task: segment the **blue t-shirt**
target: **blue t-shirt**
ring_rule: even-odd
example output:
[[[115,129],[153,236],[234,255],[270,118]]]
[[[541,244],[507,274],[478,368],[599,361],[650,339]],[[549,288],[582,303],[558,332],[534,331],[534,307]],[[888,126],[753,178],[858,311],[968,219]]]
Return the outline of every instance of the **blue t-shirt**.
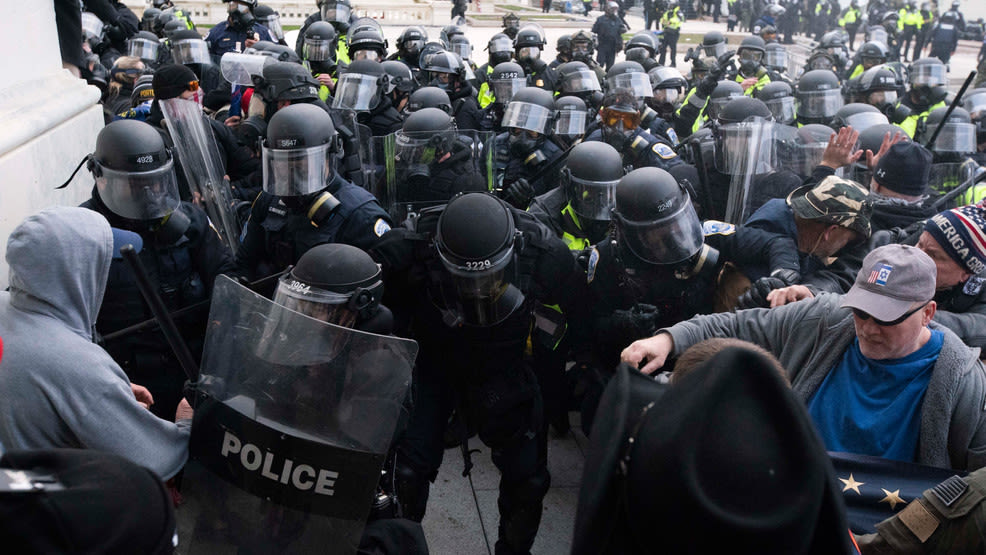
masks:
[[[809,412],[828,450],[876,456],[896,460],[914,462],[916,455],[922,402],[944,339],[944,334],[939,330],[931,330],[931,337],[920,349],[900,359],[872,360],[864,357],[860,351],[857,337],[808,403]]]

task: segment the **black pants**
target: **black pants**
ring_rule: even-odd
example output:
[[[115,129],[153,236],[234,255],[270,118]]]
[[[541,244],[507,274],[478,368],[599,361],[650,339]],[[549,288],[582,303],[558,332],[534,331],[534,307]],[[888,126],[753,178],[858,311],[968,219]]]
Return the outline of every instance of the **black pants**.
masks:
[[[660,48],[660,54],[658,62],[661,66],[665,64],[665,58],[667,49],[670,48],[671,53],[669,63],[671,67],[676,67],[676,48],[678,40],[681,31],[677,29],[665,29],[664,32]]]

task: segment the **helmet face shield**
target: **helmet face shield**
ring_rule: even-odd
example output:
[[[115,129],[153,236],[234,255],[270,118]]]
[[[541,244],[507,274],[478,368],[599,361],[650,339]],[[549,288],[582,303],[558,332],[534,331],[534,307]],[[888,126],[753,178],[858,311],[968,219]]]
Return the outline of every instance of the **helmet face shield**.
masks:
[[[897,91],[887,90],[882,91],[873,91],[867,96],[866,103],[878,107],[896,103],[898,96]]]
[[[443,301],[447,307],[456,309],[466,324],[477,326],[490,326],[501,322],[513,313],[524,300],[523,294],[504,279],[505,270],[513,259],[513,244],[490,260],[457,262],[444,253],[442,248],[438,249],[439,257],[444,267],[450,274],[452,284],[443,284],[442,291]]]
[[[565,109],[567,110],[559,110],[556,115],[554,126],[554,134],[571,137],[580,136],[584,134],[587,121],[587,113],[579,110]]]
[[[359,308],[366,307],[351,307],[350,300],[353,294],[344,294],[322,289],[300,282],[287,274],[280,278],[273,301],[277,304],[291,310],[321,321],[339,326],[352,328],[356,322]]]
[[[749,48],[741,48],[738,54],[739,61],[745,61],[759,63],[763,60],[764,52],[760,50]]]
[[[948,122],[941,126],[941,131],[937,137],[933,149],[936,152],[940,152],[961,153],[966,154],[976,152],[977,148],[976,133],[976,125],[971,123]],[[929,126],[928,133],[930,139],[930,134],[934,132],[935,126]]]
[[[641,116],[637,111],[630,112],[607,107],[600,111],[601,122],[604,127],[611,128],[615,128],[619,127],[623,130],[631,131],[639,127],[641,120]]]
[[[786,70],[788,63],[788,52],[784,49],[770,49],[766,51],[764,58],[764,65],[773,69]]]
[[[653,98],[655,102],[662,103],[666,103],[677,106],[683,99],[683,94],[681,90],[676,88],[663,88],[653,90]]]
[[[513,53],[513,45],[511,39],[504,37],[500,37],[490,41],[488,45],[488,49],[491,54],[496,53],[504,53],[506,52]]]
[[[81,15],[81,24],[84,38],[89,39],[97,39],[102,36],[104,25],[101,19],[93,13],[89,12],[83,11]]]
[[[453,40],[451,44],[451,51],[459,56],[463,60],[470,60],[472,55],[472,45],[466,41]]]
[[[282,26],[281,26],[279,14],[275,13],[260,22],[266,26],[273,37],[278,40],[284,40],[284,34]]]
[[[333,154],[330,150],[331,144],[320,145],[301,149],[273,149],[264,144],[262,148],[263,178],[263,190],[271,195],[284,197],[303,196],[322,190],[334,175]]]
[[[411,40],[406,40],[401,44],[401,48],[405,51],[411,54],[418,53],[423,49],[425,45],[425,41],[422,39],[409,39]]]
[[[378,77],[356,73],[345,73],[340,76],[334,93],[332,108],[338,108],[349,109],[357,111],[367,111],[375,107],[379,100],[378,83]]]
[[[789,97],[778,98],[765,101],[765,103],[770,110],[776,122],[788,125],[794,122],[796,118],[795,98]]]
[[[336,52],[336,42],[332,40],[321,39],[313,37],[305,37],[302,49],[303,58],[310,61],[334,61]]]
[[[535,46],[529,46],[525,47],[522,47],[517,50],[517,59],[522,61],[527,60],[536,60],[540,59],[541,48]]]
[[[570,176],[570,200],[573,209],[579,217],[596,221],[609,221],[612,217],[612,208],[616,206],[615,193],[619,180],[604,182],[588,181],[580,179],[574,176]]]
[[[134,172],[118,171],[98,165],[98,175],[96,179],[97,190],[100,198],[110,211],[123,218],[148,221],[163,218],[176,209],[180,203],[178,189],[173,164],[173,159],[169,158],[163,166],[146,172]]]
[[[704,243],[704,236],[701,223],[691,202],[684,202],[679,210],[664,218],[648,222],[631,222],[621,217],[617,211],[615,214],[621,238],[628,249],[639,259],[651,264],[675,264],[686,260],[699,251]]]
[[[908,74],[909,81],[912,87],[923,85],[931,87],[943,86],[947,85],[946,68],[944,64],[933,63],[933,64],[912,65]]]
[[[609,90],[613,90],[617,88],[627,88],[632,90],[635,97],[640,98],[653,96],[652,86],[649,76],[645,73],[636,72],[634,73],[625,73],[606,78],[607,85]]]
[[[964,97],[963,102],[963,106],[970,114],[971,120],[978,120],[984,115],[986,115],[986,90],[979,89],[981,90],[974,90]]]
[[[127,55],[137,57],[147,62],[157,62],[160,47],[160,43],[149,39],[138,37],[134,37],[128,40],[127,51]]]
[[[322,21],[342,23],[348,24],[350,22],[351,14],[351,8],[346,5],[329,2],[325,2],[320,9]]]
[[[501,125],[505,128],[518,128],[542,134],[546,134],[548,130],[552,115],[552,111],[542,106],[525,102],[521,102],[511,101],[507,106],[504,112]]]
[[[174,63],[179,64],[207,64],[211,63],[211,58],[209,52],[207,43],[201,39],[183,39],[172,44],[171,51]]]
[[[752,118],[746,121],[722,125],[716,130],[717,140],[714,161],[717,170],[728,175],[764,174],[774,170],[774,148],[777,141],[777,129],[784,126],[759,118]]]
[[[839,109],[845,104],[840,90],[836,89],[829,89],[829,90],[806,92],[800,92],[798,95],[798,116],[804,118],[824,118],[834,116]]]
[[[503,104],[509,103],[515,93],[527,86],[526,77],[514,77],[512,78],[507,78],[491,79],[495,98],[498,103]]]
[[[365,60],[378,61],[382,61],[382,57],[377,50],[370,49],[365,49],[361,50],[351,51],[350,55],[352,61]]]
[[[888,124],[889,122],[886,116],[882,113],[870,112],[861,112],[847,117],[845,121],[846,125],[861,133],[872,126],[880,124]]]
[[[595,72],[587,68],[572,72],[566,73],[561,84],[561,90],[563,93],[574,94],[585,92],[590,92],[601,91],[601,87]]]
[[[718,59],[721,55],[725,54],[727,50],[727,46],[725,42],[721,42],[710,45],[702,45],[701,48],[704,56]]]

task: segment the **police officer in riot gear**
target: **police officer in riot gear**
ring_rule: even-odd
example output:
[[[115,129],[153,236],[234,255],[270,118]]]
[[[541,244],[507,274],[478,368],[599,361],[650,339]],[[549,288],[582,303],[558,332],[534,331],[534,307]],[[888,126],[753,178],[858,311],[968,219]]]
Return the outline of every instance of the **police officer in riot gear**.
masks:
[[[405,122],[408,115],[424,108],[434,108],[439,109],[447,114],[451,115],[452,109],[452,105],[450,100],[446,91],[437,87],[420,87],[409,95],[405,113]]]
[[[643,168],[627,173],[615,188],[612,233],[593,247],[587,259],[587,278],[591,311],[591,364],[601,375],[597,388],[604,385],[628,338],[650,336],[658,329],[698,314],[716,312],[717,277],[726,261],[742,264],[758,262],[778,271],[796,284],[798,264],[794,241],[774,234],[715,221],[702,222],[697,215],[688,192],[670,173],[657,168]],[[591,426],[597,399],[589,392],[582,404],[584,430]]]
[[[567,148],[581,141],[585,133],[590,117],[585,103],[581,98],[574,96],[562,96],[555,99],[556,115],[554,125],[553,137],[560,146]]]
[[[307,64],[312,74],[320,82],[319,93],[319,99],[324,102],[328,101],[335,86],[334,78],[337,69],[336,56],[337,35],[334,28],[329,23],[320,21],[312,24],[305,32],[302,48],[302,58]]]
[[[447,92],[452,104],[452,115],[455,119],[458,129],[480,130],[483,115],[476,96],[477,92],[467,80],[466,75],[466,68],[458,56],[450,52],[438,52],[422,60],[422,70],[427,73],[426,79],[429,86],[437,87]]]
[[[555,91],[556,79],[555,72],[540,58],[546,43],[543,33],[537,26],[529,25],[520,29],[514,39],[514,46],[515,60],[523,68],[528,80],[528,86],[538,87],[550,92]]]
[[[501,63],[510,61],[513,54],[513,42],[511,38],[502,33],[497,33],[490,38],[487,45],[488,59],[487,63],[480,66],[476,72],[478,82],[481,86],[486,82],[494,67]],[[483,104],[482,88],[480,86],[480,100],[481,106],[485,108],[486,104]]]
[[[634,61],[641,64],[647,73],[654,68],[659,66],[656,59],[656,55],[659,45],[658,39],[649,31],[642,31],[633,35],[627,42],[624,47],[625,60],[630,61]]]
[[[479,96],[480,105],[484,107],[484,116],[481,126],[482,130],[498,132],[503,128],[502,121],[505,108],[516,93],[527,87],[527,79],[523,69],[519,64],[509,61],[498,64],[489,75],[487,81],[482,84]]]
[[[258,5],[254,10],[254,15],[258,22],[266,27],[275,41],[283,46],[287,46],[285,39],[284,32],[280,22],[280,14],[268,5]]]
[[[599,82],[605,81],[606,71],[594,58],[597,44],[597,39],[592,33],[585,30],[580,30],[572,35],[572,60],[581,62],[585,64],[596,73]]]
[[[216,61],[227,52],[245,49],[251,46],[256,42],[261,40],[275,42],[268,29],[261,24],[254,16],[254,10],[257,6],[257,0],[228,0],[228,17],[211,29],[205,40],[209,47],[209,51]]]
[[[586,64],[580,61],[572,61],[561,65],[556,68],[558,92],[559,97],[573,96],[582,99],[587,106],[598,109],[603,97],[602,88],[596,73],[589,68]]]
[[[349,58],[353,61],[368,59],[380,62],[384,61],[387,55],[387,42],[379,28],[369,27],[350,31],[347,35],[347,43]]]
[[[551,483],[546,464],[546,439],[541,398],[536,379],[524,356],[535,303],[558,304],[576,322],[582,321],[584,279],[567,247],[530,214],[514,209],[487,193],[471,193],[455,197],[444,207],[423,213],[414,223],[414,229],[395,228],[371,254],[383,264],[388,303],[400,323],[406,314],[420,347],[415,370],[415,408],[397,454],[398,496],[406,519],[421,520],[425,515],[430,480],[435,478],[444,453],[443,432],[453,409],[473,424],[481,440],[491,448],[494,462],[501,474],[498,504],[500,515],[496,553],[528,553],[537,535],[543,498]],[[468,433],[460,427],[463,442]]]
[[[299,31],[295,47],[295,51],[301,56],[303,42],[305,33],[310,25],[319,21],[324,21],[330,23],[336,31],[337,37],[336,58],[339,63],[345,64],[350,61],[346,41],[352,15],[352,7],[349,0],[317,0],[319,11],[311,14],[306,18]]]
[[[495,174],[499,181],[498,186],[504,199],[517,208],[526,209],[532,198],[557,186],[559,167],[553,167],[553,161],[563,154],[559,147],[548,138],[553,128],[553,119],[555,115],[555,105],[552,93],[536,87],[527,87],[514,94],[504,111],[502,126],[506,130],[495,138],[494,162]]]
[[[766,43],[757,35],[745,37],[740,44],[737,54],[739,66],[728,74],[726,78],[740,83],[743,87],[745,94],[752,95],[751,87],[754,91],[761,88],[771,81],[770,71],[762,64],[766,49]]]
[[[816,123],[830,125],[832,119],[836,113],[843,105],[844,101],[841,91],[841,85],[836,74],[829,70],[812,70],[805,73],[798,81],[796,94],[798,102],[797,115],[797,122],[801,125]]]
[[[639,168],[648,166],[668,169],[684,164],[672,147],[668,142],[657,137],[641,127],[641,118],[634,92],[625,88],[618,88],[606,94],[600,114],[600,127],[586,136],[585,141],[603,141],[614,147],[623,157],[625,168]]]
[[[877,65],[883,64],[887,62],[889,54],[887,46],[881,42],[875,41],[870,41],[863,44],[856,53],[851,64],[848,73],[848,79],[852,79],[861,76],[863,72]]]
[[[479,174],[472,158],[472,146],[458,136],[456,123],[448,113],[437,108],[422,108],[411,113],[405,121],[401,130],[396,135],[395,167],[397,172],[398,202],[413,204],[416,209],[446,202],[458,193],[488,190],[486,180]]]
[[[403,62],[415,72],[419,70],[420,66],[420,62],[419,57],[429,39],[427,33],[421,26],[411,26],[404,29],[397,39],[396,42],[397,51],[389,56],[387,60],[395,60]]]
[[[870,105],[875,107],[890,118],[895,116],[901,84],[898,76],[887,65],[879,65],[866,70],[855,80],[848,84],[850,100]]]
[[[708,118],[707,109],[711,96],[720,86],[720,82],[726,74],[729,64],[734,52],[728,51],[718,58],[712,65],[708,66],[698,58],[695,57],[692,75],[692,82],[693,88],[687,93],[674,121],[674,129],[679,137],[686,137],[697,131]],[[706,74],[700,78],[696,74],[696,68],[708,67]],[[739,86],[739,93],[743,94],[742,86]],[[738,85],[735,81],[726,81]]]
[[[350,63],[345,72],[339,77],[332,103],[333,108],[353,110],[357,112],[357,121],[369,127],[374,136],[387,135],[399,129],[402,123],[401,115],[394,106],[389,95],[395,85],[390,82],[390,77],[379,62],[368,60],[358,60]]]
[[[559,36],[556,42],[556,58],[548,64],[550,69],[555,69],[560,65],[572,61],[572,44],[571,35],[567,34]]]
[[[120,120],[109,124],[98,133],[95,149],[87,164],[95,179],[92,195],[82,206],[101,213],[113,227],[137,233],[143,241],[143,247],[135,246],[152,282],[170,312],[207,300],[216,276],[234,269],[231,252],[211,226],[204,210],[197,205],[179,200],[173,157],[159,133],[148,124],[133,120]],[[105,343],[107,351],[135,383],[140,383],[150,389],[155,401],[150,409],[161,418],[171,419],[181,398],[185,377],[163,334],[156,328],[125,334]],[[141,294],[131,268],[119,257],[113,260],[105,294],[96,323],[96,330],[104,336],[153,317]],[[184,316],[175,322],[194,355],[201,353],[205,329],[205,311]]]
[[[345,180],[338,174],[337,167],[342,151],[342,142],[329,115],[319,107],[308,104],[298,104],[279,109],[269,121],[267,136],[262,146],[263,158],[263,192],[253,204],[242,245],[236,256],[237,266],[244,275],[266,275],[296,262],[300,255],[316,244],[337,242],[351,244],[366,250],[390,229],[390,218],[369,192]]]
[[[512,40],[516,37],[520,29],[520,19],[514,12],[510,11],[502,17],[503,31],[501,32]]]
[[[795,101],[792,88],[789,84],[781,81],[776,81],[768,84],[758,91],[754,93],[754,98],[763,101],[770,110],[773,115],[774,121],[786,125],[791,125],[795,122],[796,116],[796,110]]]
[[[676,112],[683,102],[688,85],[683,75],[675,68],[658,66],[647,72],[653,87],[653,96],[645,99],[646,105],[654,111],[658,117],[668,122],[673,121]],[[678,138],[673,128],[669,126],[663,131],[671,140],[672,144],[677,144]]]
[[[900,125],[912,138],[915,134],[919,120],[925,118],[932,110],[946,106],[944,101],[947,94],[945,86],[947,82],[945,64],[935,58],[921,58],[911,64],[908,70],[908,81],[911,87],[898,104],[910,111],[906,118],[900,119],[907,112],[898,108],[898,113],[890,120]]]

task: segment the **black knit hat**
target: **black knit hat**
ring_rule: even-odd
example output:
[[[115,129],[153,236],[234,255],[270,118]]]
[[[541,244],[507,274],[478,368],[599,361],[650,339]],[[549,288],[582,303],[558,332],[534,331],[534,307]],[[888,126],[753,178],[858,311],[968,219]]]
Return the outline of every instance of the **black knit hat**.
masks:
[[[165,100],[178,97],[189,88],[190,82],[197,82],[198,78],[192,70],[184,65],[172,64],[160,66],[154,73],[152,84],[156,100]]]
[[[929,179],[933,155],[924,147],[914,141],[903,141],[893,144],[885,155],[881,157],[873,173],[873,179],[881,186],[903,195],[914,196],[921,196],[927,193]]]
[[[153,472],[116,455],[90,450],[52,449],[8,451],[0,461],[0,485],[6,480],[8,487],[0,487],[0,545],[8,553],[123,553],[165,554],[173,552],[176,526],[173,502],[161,481]],[[50,477],[40,484],[23,471]],[[33,486],[18,492],[19,483]]]

